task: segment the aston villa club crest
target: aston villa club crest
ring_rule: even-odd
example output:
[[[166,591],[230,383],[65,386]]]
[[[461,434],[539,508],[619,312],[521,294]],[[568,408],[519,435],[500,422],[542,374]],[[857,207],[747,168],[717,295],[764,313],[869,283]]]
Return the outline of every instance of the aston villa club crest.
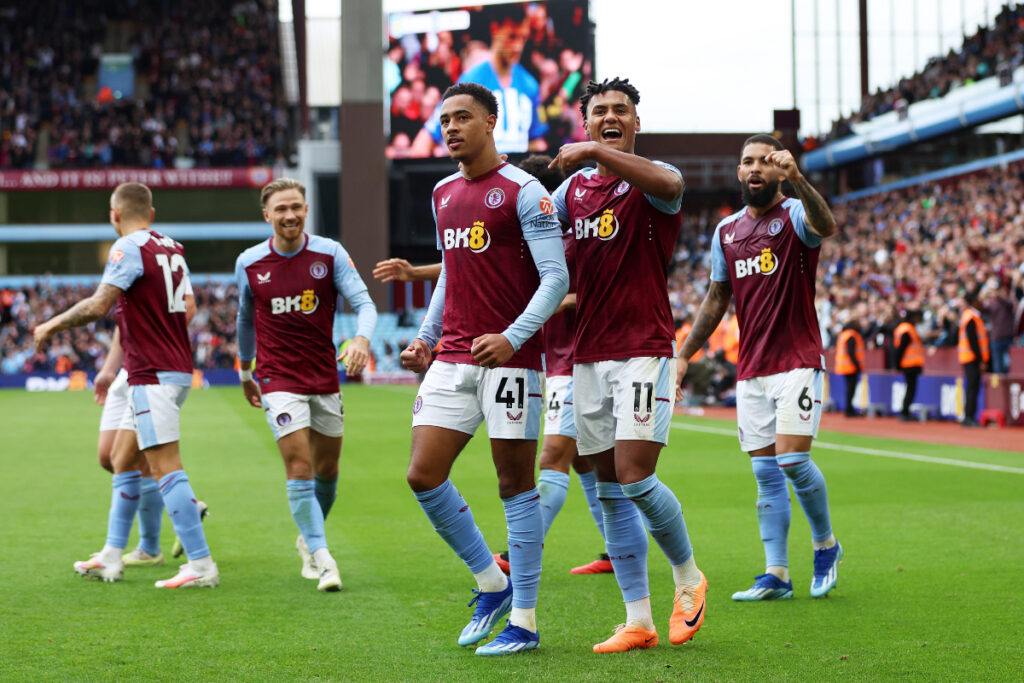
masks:
[[[291,423],[292,419],[291,415],[288,413],[280,413],[276,418],[276,423],[282,427],[286,426]]]
[[[485,204],[488,208],[495,209],[499,207],[504,203],[505,197],[504,191],[500,188],[493,188],[485,195]]]
[[[328,270],[327,266],[323,262],[317,261],[310,265],[310,275],[316,279],[322,279],[327,276]]]
[[[781,231],[783,227],[783,222],[780,218],[772,219],[768,225],[768,233],[773,236],[778,235]]]
[[[413,410],[413,414],[417,414],[421,410],[423,405],[423,401],[422,396],[418,395],[414,402]]]
[[[614,193],[617,197],[618,196],[625,194],[630,188],[629,182],[623,181],[615,188]]]

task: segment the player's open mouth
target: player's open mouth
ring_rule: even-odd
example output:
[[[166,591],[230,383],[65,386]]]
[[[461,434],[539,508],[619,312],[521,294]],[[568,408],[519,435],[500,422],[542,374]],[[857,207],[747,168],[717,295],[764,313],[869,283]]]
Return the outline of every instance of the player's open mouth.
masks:
[[[601,131],[601,136],[603,140],[616,140],[622,138],[622,131],[618,129],[613,129],[609,128]]]
[[[448,138],[446,143],[449,149],[454,149],[458,147],[462,143],[462,139],[451,137],[453,138]]]
[[[763,181],[759,178],[752,178],[748,180],[748,186],[752,189],[760,189],[764,185]]]

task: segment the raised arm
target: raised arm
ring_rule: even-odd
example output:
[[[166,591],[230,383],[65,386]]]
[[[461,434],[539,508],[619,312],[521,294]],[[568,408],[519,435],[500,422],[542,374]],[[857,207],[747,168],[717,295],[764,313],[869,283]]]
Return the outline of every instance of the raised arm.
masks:
[[[801,173],[797,164],[791,153],[787,150],[777,150],[768,155],[767,160],[780,168],[785,174],[786,178],[792,185],[805,210],[805,222],[812,232],[821,237],[828,237],[838,232],[838,227],[825,199],[820,195]]]

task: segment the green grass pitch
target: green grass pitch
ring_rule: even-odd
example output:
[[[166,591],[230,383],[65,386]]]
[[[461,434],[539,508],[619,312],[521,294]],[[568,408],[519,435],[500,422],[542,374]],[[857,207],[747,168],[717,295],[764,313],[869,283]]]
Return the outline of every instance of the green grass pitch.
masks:
[[[1024,530],[1024,472],[981,470],[815,447],[814,456],[828,479],[834,528],[846,551],[838,586],[827,599],[810,599],[811,550],[808,526],[795,501],[789,555],[797,598],[777,603],[733,604],[730,593],[747,587],[764,566],[754,510],[755,486],[746,457],[739,451],[729,423],[677,417],[658,474],[681,499],[699,565],[710,581],[708,618],[695,640],[681,647],[667,643],[672,591],[670,567],[652,541],[650,556],[652,602],[662,644],[651,651],[596,656],[591,650],[625,615],[613,576],[570,576],[569,568],[592,559],[603,548],[574,476],[565,506],[547,538],[538,612],[541,649],[508,658],[479,658],[454,642],[470,615],[472,577],[432,529],[405,483],[414,387],[346,387],[346,433],[338,498],[326,528],[345,583],[342,593],[322,594],[300,576],[280,459],[261,411],[248,407],[236,387],[193,391],[182,413],[182,455],[194,489],[211,506],[205,529],[222,577],[219,588],[158,592],[152,581],[172,575],[175,567],[127,570],[123,583],[109,584],[79,578],[70,566],[103,546],[111,479],[94,461],[99,411],[87,393],[0,392],[4,429],[1,452],[0,681],[132,680],[572,681],[757,680],[1021,680],[1024,676]],[[505,546],[504,522],[486,438],[476,436],[452,473],[493,551]],[[1024,455],[823,433],[820,441],[1024,468]],[[174,535],[165,517],[163,547],[168,556]]]

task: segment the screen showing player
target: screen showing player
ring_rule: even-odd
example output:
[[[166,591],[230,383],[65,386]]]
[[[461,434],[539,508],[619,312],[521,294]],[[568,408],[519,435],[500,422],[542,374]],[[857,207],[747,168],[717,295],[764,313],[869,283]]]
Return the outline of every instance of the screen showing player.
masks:
[[[514,154],[558,149],[564,143],[585,140],[578,98],[593,73],[593,28],[589,18],[587,0],[561,0],[554,2],[527,2],[389,14],[384,77],[385,101],[389,108],[388,158],[447,157],[438,122],[438,106],[445,89],[459,80],[482,84],[496,94],[500,109],[494,136],[499,152]]]

